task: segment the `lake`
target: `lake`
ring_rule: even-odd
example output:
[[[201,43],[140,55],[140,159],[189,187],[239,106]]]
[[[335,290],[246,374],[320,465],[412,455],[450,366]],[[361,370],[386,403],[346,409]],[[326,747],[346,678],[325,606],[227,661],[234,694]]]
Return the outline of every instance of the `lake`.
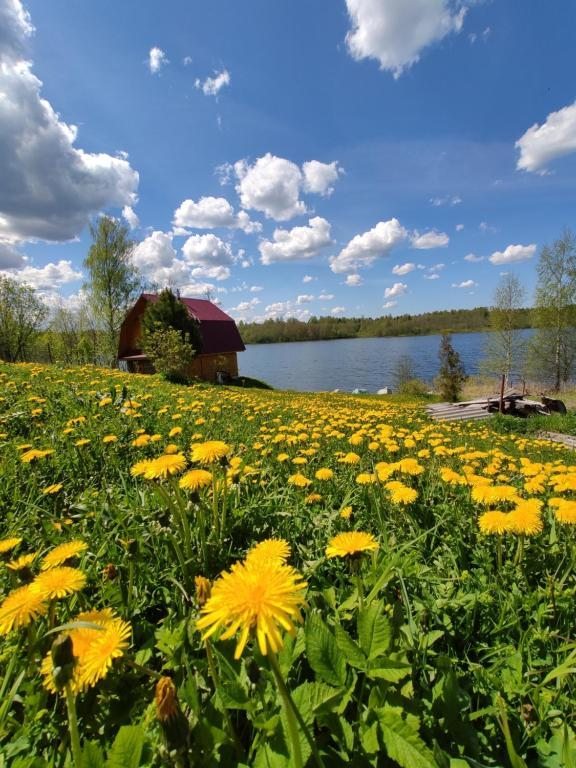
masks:
[[[344,339],[338,340],[248,345],[245,352],[238,354],[240,374],[265,381],[274,388],[301,391],[330,391],[336,389],[348,391],[358,388],[374,392],[383,387],[393,385],[392,374],[399,357],[407,355],[412,358],[418,378],[430,381],[437,375],[439,366],[438,355],[441,335],[424,336]],[[460,355],[468,376],[477,373],[489,333],[464,333],[452,335],[452,345]],[[532,331],[526,330],[520,332],[528,338]]]

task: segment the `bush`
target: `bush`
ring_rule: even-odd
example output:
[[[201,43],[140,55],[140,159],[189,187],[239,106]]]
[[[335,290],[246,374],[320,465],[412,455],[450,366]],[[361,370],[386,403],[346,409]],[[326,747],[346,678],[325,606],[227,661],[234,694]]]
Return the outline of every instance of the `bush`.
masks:
[[[194,357],[195,352],[190,343],[183,339],[180,331],[172,328],[159,328],[154,331],[145,333],[142,342],[144,351],[156,369],[166,380],[178,383],[185,383],[190,380],[187,371]]]

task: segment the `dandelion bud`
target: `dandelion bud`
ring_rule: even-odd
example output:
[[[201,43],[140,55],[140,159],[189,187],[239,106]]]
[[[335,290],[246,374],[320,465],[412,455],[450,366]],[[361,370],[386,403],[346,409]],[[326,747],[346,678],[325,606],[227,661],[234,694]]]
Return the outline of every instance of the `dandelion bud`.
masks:
[[[57,689],[61,689],[72,679],[75,660],[73,653],[73,649],[72,638],[67,634],[57,636],[51,647],[51,656],[53,668],[52,675],[54,683]]]
[[[164,735],[168,749],[177,753],[188,745],[189,738],[189,723],[180,708],[177,696],[176,688],[171,678],[164,676],[157,681],[155,693],[156,714]]]
[[[203,607],[211,595],[211,582],[206,578],[202,576],[195,576],[195,589],[196,599],[199,607]]]
[[[116,566],[112,563],[108,563],[102,570],[102,575],[105,580],[112,581],[118,576],[118,570]]]

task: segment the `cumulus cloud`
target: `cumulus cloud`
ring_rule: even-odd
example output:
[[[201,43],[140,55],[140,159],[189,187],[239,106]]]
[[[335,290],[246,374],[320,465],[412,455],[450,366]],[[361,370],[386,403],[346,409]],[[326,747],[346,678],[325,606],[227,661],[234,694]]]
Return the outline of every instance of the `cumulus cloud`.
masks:
[[[382,306],[385,309],[389,309],[395,306],[399,303],[395,300],[390,300],[385,302]]]
[[[172,236],[161,231],[153,231],[150,235],[140,242],[132,252],[132,260],[136,268],[149,280],[162,286],[169,285],[177,285],[189,279],[189,270],[183,262],[177,259],[176,252],[172,244]]]
[[[388,299],[398,297],[405,294],[408,289],[408,285],[397,281],[391,288],[386,288],[384,294],[384,298]]]
[[[265,315],[261,318],[255,318],[255,320],[261,320],[279,318],[293,318],[304,321],[310,318],[311,315],[309,310],[300,308],[291,301],[284,301],[282,302],[275,302],[266,306],[265,309]]]
[[[316,279],[312,276],[308,275],[304,275],[303,279],[302,277],[302,282],[305,283],[307,283],[311,282]]]
[[[259,232],[263,226],[258,222],[251,221],[248,214],[242,210],[237,215],[229,201],[221,197],[205,196],[196,201],[189,199],[184,200],[176,210],[174,214],[173,223],[175,227],[175,233],[183,233],[187,228],[200,229],[210,229],[220,227],[240,229],[247,233]]]
[[[537,247],[535,243],[528,245],[510,245],[502,252],[498,251],[494,252],[489,258],[490,262],[495,265],[500,265],[515,262],[525,261],[532,258],[535,255]]]
[[[304,190],[308,192],[315,193],[325,196],[331,195],[334,190],[333,184],[337,181],[339,175],[344,172],[342,168],[338,166],[337,162],[325,163],[315,160],[303,162],[302,169],[304,177]]]
[[[188,263],[192,265],[205,267],[224,266],[233,264],[233,256],[231,247],[229,243],[225,242],[213,234],[205,234],[203,235],[193,235],[188,238],[182,247],[182,251]]]
[[[298,226],[290,230],[276,229],[273,234],[273,241],[262,241],[259,246],[262,264],[268,265],[277,262],[282,262],[314,258],[324,248],[332,243],[330,235],[330,225],[328,221],[320,217],[315,217],[309,220],[308,226]]]
[[[470,263],[475,263],[480,262],[484,260],[484,258],[485,257],[476,255],[473,253],[468,253],[464,258],[464,260]]]
[[[430,202],[433,206],[437,207],[446,206],[453,206],[458,205],[462,203],[462,198],[458,195],[448,195],[444,196],[434,197],[430,198]]]
[[[432,272],[433,273],[425,274],[424,277],[425,279],[432,280],[436,280],[440,278],[440,276],[438,273]]]
[[[253,293],[259,292],[263,290],[264,290],[263,286],[257,285],[252,285],[251,287],[250,285],[249,291]]]
[[[445,233],[433,230],[420,235],[416,230],[411,239],[412,247],[418,249],[430,249],[447,246],[449,244],[450,240],[449,236]]]
[[[314,295],[306,294],[300,294],[302,295],[298,295],[296,302],[298,306],[299,305],[305,304],[314,301],[315,297]]]
[[[574,103],[548,115],[544,123],[540,125],[536,123],[525,132],[514,145],[521,152],[517,162],[517,169],[527,171],[544,173],[551,162],[558,158],[576,151],[576,101]]]
[[[452,283],[452,287],[454,288],[463,289],[469,289],[475,287],[477,284],[474,280],[470,279],[457,283]]]
[[[4,243],[0,242],[0,270],[11,269],[18,269],[24,266],[27,260],[26,256],[19,251],[15,247],[8,243]]]
[[[133,230],[138,228],[140,223],[139,218],[131,206],[125,206],[122,210],[122,215],[129,227]]]
[[[267,153],[251,164],[246,160],[239,160],[234,165],[224,164],[215,169],[221,184],[226,185],[235,176],[237,180],[236,190],[245,209],[262,211],[267,217],[279,221],[288,220],[307,211],[305,204],[300,198],[300,193],[305,192],[328,195],[333,191],[333,185],[342,171],[336,161],[325,163],[314,160],[305,162],[301,168],[290,160]]]
[[[405,275],[411,272],[416,269],[416,264],[409,262],[399,265],[395,265],[392,269],[392,273],[396,275],[401,276]]]
[[[357,60],[372,58],[378,61],[381,69],[391,71],[396,79],[407,69],[418,61],[423,50],[432,44],[438,42],[451,33],[458,33],[462,28],[466,9],[457,7],[449,0],[346,0],[351,27],[346,37],[347,47],[352,57]]]
[[[231,313],[243,314],[252,311],[257,305],[261,303],[259,299],[255,298],[249,301],[240,302],[237,306],[229,308],[227,311]]]
[[[379,257],[387,255],[393,247],[401,242],[409,235],[396,218],[385,221],[381,221],[372,229],[362,234],[356,235],[337,256],[330,258],[330,265],[334,273],[355,272],[359,269],[368,267]]]
[[[85,227],[91,215],[109,206],[131,205],[135,202],[138,176],[126,159],[102,153],[88,153],[74,146],[77,136],[77,128],[62,121],[49,102],[41,97],[42,82],[33,74],[31,62],[24,58],[24,49],[32,28],[27,14],[18,0],[1,0],[0,12],[0,239],[7,240],[41,239],[59,241],[73,238]]]
[[[335,298],[334,294],[326,293],[327,292],[323,292],[318,295],[318,300],[323,301],[330,301],[334,299]]]
[[[360,274],[354,273],[356,274],[351,274],[347,275],[345,282],[347,286],[355,287],[363,285],[363,279]]]
[[[168,59],[165,52],[161,48],[154,46],[149,50],[148,65],[151,73],[155,74],[159,73],[161,69],[169,63]]]
[[[73,268],[71,261],[67,260],[61,260],[56,263],[49,263],[42,267],[35,267],[28,265],[15,271],[4,272],[19,282],[27,284],[38,290],[47,289],[54,289],[68,283],[74,282],[82,278],[82,273]]]
[[[225,69],[220,72],[215,72],[213,77],[208,77],[203,81],[196,79],[195,83],[195,87],[201,90],[205,95],[214,96],[218,95],[218,94],[222,88],[230,84],[231,79],[228,71]]]
[[[214,266],[202,266],[196,267],[191,270],[191,277],[196,278],[203,277],[220,281],[228,279],[231,274],[229,267],[218,265]]]
[[[331,309],[331,315],[335,316],[338,315],[343,314],[346,310],[347,309],[343,306],[336,306]]]

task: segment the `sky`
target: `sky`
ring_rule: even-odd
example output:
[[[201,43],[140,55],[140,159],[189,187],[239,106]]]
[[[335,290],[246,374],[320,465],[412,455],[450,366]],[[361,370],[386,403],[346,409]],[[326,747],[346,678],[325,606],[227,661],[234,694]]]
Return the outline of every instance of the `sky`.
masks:
[[[0,0],[0,271],[36,288],[51,306],[78,307],[86,277],[82,265],[91,243],[90,228],[103,213],[125,222],[136,245],[132,258],[147,284],[178,289],[183,296],[210,297],[237,320],[395,315],[490,305],[503,274],[515,273],[525,288],[525,305],[532,304],[539,250],[576,226],[576,3],[572,0],[148,0]]]

